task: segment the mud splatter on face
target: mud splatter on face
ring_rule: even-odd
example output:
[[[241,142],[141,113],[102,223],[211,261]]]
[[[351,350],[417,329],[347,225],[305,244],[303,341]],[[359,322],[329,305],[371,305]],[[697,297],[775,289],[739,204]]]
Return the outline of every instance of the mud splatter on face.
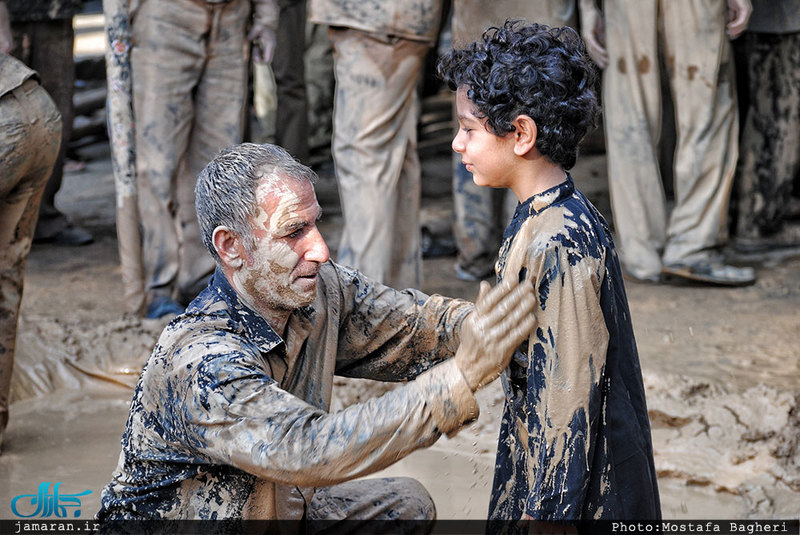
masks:
[[[279,312],[288,312],[310,304],[316,295],[317,275],[320,266],[328,257],[328,250],[315,225],[320,211],[311,183],[286,179],[272,173],[263,177],[256,191],[258,210],[252,220],[253,243],[246,252],[244,266],[233,274],[234,285],[245,294],[244,299],[255,310],[270,315]]]

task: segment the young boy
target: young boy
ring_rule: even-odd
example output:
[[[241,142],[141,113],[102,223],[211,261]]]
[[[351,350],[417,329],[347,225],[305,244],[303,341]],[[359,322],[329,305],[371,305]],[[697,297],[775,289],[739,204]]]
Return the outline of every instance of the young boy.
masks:
[[[660,508],[642,376],[621,271],[608,226],[603,217],[576,188],[568,171],[575,164],[580,140],[596,122],[599,108],[594,90],[596,76],[575,30],[508,20],[502,28],[490,28],[478,42],[451,51],[439,60],[439,74],[456,93],[459,130],[452,144],[479,186],[511,188],[520,203],[505,233],[496,268],[498,281],[510,276],[534,280],[538,297],[536,333],[518,349],[501,378],[506,398],[500,432],[489,520],[533,520],[557,522],[598,519],[660,519]]]

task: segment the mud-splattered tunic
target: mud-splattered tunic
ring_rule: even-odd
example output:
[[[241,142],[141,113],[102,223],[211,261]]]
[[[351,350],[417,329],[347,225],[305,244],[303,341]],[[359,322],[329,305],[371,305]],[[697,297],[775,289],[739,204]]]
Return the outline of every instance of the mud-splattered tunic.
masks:
[[[511,364],[501,377],[507,400],[501,425],[490,509],[490,519],[521,519],[524,515],[547,521],[603,518],[644,519],[661,517],[648,417],[637,350],[619,265],[608,226],[600,213],[574,187],[571,176],[565,182],[520,204],[505,233],[498,263],[498,279],[517,277],[534,280],[538,298],[535,334],[515,352]]]
[[[244,306],[220,271],[189,307],[165,329],[138,383],[123,438],[120,460],[111,482],[104,490],[98,519],[155,518],[221,519],[226,518],[300,518],[316,487],[332,485],[380,470],[418,448],[432,444],[442,433],[452,433],[477,416],[478,405],[453,359],[434,365],[453,354],[458,345],[457,327],[471,309],[471,303],[409,291],[399,292],[373,282],[354,271],[329,262],[321,268],[317,297],[312,305],[295,311],[289,319],[285,340],[278,336],[261,316]],[[416,379],[377,398],[329,414],[334,374],[383,380]]]

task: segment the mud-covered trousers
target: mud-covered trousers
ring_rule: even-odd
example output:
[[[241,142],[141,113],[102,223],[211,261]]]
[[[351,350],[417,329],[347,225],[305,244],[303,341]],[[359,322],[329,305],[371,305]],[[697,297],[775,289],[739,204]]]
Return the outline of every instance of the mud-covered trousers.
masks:
[[[741,39],[746,62],[749,96],[740,145],[739,166],[736,185],[738,205],[736,232],[738,237],[759,238],[778,232],[789,215],[790,209],[789,200],[800,179],[800,33],[774,34],[747,32]]]
[[[22,296],[24,270],[32,242],[41,196],[59,152],[61,137],[61,115],[47,92],[34,79],[28,79],[18,88],[0,98],[0,448],[2,444],[2,436],[8,421],[9,398],[14,359],[19,308]]]
[[[417,145],[418,100],[416,86],[429,45],[424,42],[398,38],[384,39],[359,30],[331,28],[329,34],[334,51],[334,67],[336,82],[334,113],[333,154],[344,220],[337,262],[358,269],[372,279],[395,288],[420,287],[422,276],[420,218],[421,173]]]
[[[203,246],[195,212],[194,187],[198,174],[218,151],[242,140],[248,60],[246,34],[251,6],[249,0],[232,0],[227,3],[208,4],[195,0],[143,0],[140,7],[132,16],[133,44],[131,54],[136,142],[136,163],[139,209],[142,231],[142,258],[148,302],[160,294],[186,304],[203,288],[214,267],[213,259]]]
[[[731,44],[725,32],[726,0],[687,0],[683,2],[652,0],[606,0],[604,6],[609,66],[604,70],[603,99],[610,194],[618,245],[624,269],[635,277],[645,279],[658,277],[663,264],[688,264],[714,260],[726,238],[726,216],[738,151],[738,118]],[[677,137],[674,158],[675,206],[668,215],[659,167],[659,136],[662,118],[662,105],[659,63],[668,58],[669,84],[674,105]],[[659,40],[664,52],[659,52]]]
[[[306,8],[304,0],[284,0],[280,2],[280,15],[279,24],[276,34],[276,50],[271,64],[277,87],[277,107],[275,111],[275,142],[297,159],[305,164],[309,164],[309,146],[308,103],[306,93],[306,81],[304,60],[306,27]]]
[[[73,54],[74,33],[72,18],[13,23],[12,28],[14,39],[14,47],[12,54],[38,73],[41,85],[54,101],[62,118],[62,137],[59,153],[41,199],[35,237],[45,239],[51,237],[69,225],[68,218],[55,207],[55,198],[62,185],[64,163],[73,125],[73,89],[75,77]]]
[[[422,484],[412,478],[400,477],[398,478],[379,478],[351,481],[328,487],[317,489],[311,501],[307,517],[310,534],[330,528],[335,533],[360,533],[372,531],[402,533],[428,533],[436,514],[434,502]],[[377,526],[358,522],[363,520],[378,521],[392,521],[391,530],[369,529]]]

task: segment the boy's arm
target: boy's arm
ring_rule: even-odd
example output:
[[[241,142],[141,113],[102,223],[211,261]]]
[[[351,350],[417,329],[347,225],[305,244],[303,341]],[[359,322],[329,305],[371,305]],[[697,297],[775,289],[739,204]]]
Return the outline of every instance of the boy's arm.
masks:
[[[528,397],[539,401],[530,407],[531,413],[528,418],[529,447],[534,469],[533,481],[529,482],[530,494],[527,498],[525,513],[537,520],[557,520],[574,519],[580,515],[590,475],[589,468],[601,413],[601,389],[609,337],[599,298],[604,259],[583,255],[563,243],[531,258],[529,265],[531,275],[535,276],[540,300],[537,312],[538,330],[529,340]]]

